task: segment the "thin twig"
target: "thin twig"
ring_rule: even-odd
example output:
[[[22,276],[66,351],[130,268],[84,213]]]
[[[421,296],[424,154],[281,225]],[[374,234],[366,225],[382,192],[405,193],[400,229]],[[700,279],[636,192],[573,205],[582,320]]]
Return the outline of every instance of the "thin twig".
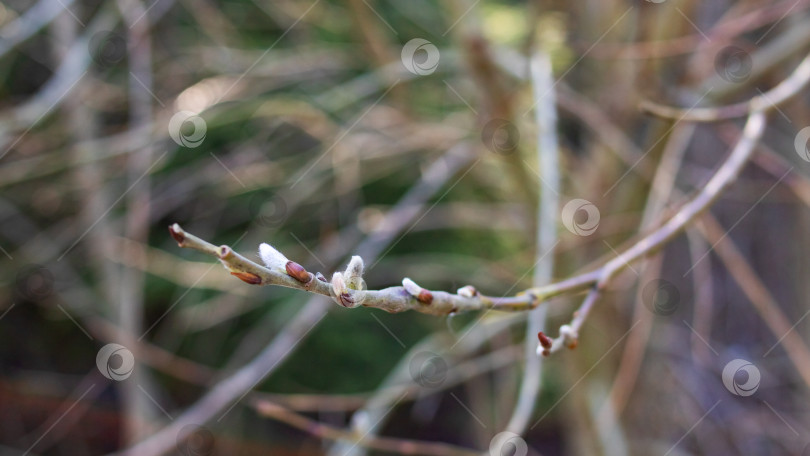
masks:
[[[293,427],[325,440],[344,440],[353,441],[357,445],[370,449],[401,454],[414,455],[459,456],[465,455],[470,456],[480,456],[480,452],[448,444],[374,436],[360,438],[351,431],[337,428],[324,424],[268,401],[253,401],[253,407],[262,415],[287,424]]]
[[[533,277],[534,287],[553,280],[554,248],[558,242],[557,227],[560,187],[560,170],[557,134],[556,98],[550,57],[544,51],[538,51],[531,62],[531,74],[535,108],[535,115],[538,132],[537,156],[542,182],[538,209],[536,261]],[[534,356],[537,349],[536,337],[545,330],[547,306],[541,306],[530,312],[526,329],[526,362],[518,398],[512,414],[506,427],[508,431],[520,434],[524,432],[537,402],[542,379],[542,357]]]
[[[801,90],[810,80],[810,56],[808,54],[790,76],[775,87],[768,91],[745,102],[719,107],[686,109],[667,106],[647,100],[641,102],[640,109],[660,117],[669,119],[704,122],[711,122],[746,116],[750,113],[763,110],[768,110],[783,103],[796,94],[797,90]]]

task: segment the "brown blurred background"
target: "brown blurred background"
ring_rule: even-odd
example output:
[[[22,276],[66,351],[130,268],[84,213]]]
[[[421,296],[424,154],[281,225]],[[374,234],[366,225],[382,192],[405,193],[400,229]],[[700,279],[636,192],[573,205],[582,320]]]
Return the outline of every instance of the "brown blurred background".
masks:
[[[120,451],[155,434],[162,444],[137,454],[232,455],[273,454],[486,454],[512,414],[524,373],[525,314],[486,312],[445,317],[342,308],[327,299],[277,287],[252,287],[232,277],[208,256],[178,248],[165,229],[173,223],[217,245],[226,244],[252,258],[263,241],[310,269],[331,276],[354,253],[366,259],[368,288],[392,287],[408,276],[429,289],[453,291],[468,283],[493,296],[511,295],[532,286],[538,194],[552,190],[542,182],[527,58],[538,51],[550,55],[555,81],[561,205],[580,198],[598,209],[598,229],[577,233],[589,214],[558,222],[553,275],[560,280],[603,264],[661,222],[706,183],[740,135],[742,122],[692,123],[659,119],[638,110],[642,99],[687,108],[740,102],[761,94],[787,77],[810,49],[809,1],[602,1],[188,0],[3,0],[0,14],[0,455],[90,455]],[[544,360],[539,394],[525,433],[501,454],[587,455],[802,454],[810,440],[810,360],[808,340],[810,158],[801,131],[810,124],[807,92],[773,112],[763,141],[741,177],[710,211],[668,247],[617,276],[583,328],[579,347]],[[568,320],[583,296],[568,296],[547,302],[549,334]]]

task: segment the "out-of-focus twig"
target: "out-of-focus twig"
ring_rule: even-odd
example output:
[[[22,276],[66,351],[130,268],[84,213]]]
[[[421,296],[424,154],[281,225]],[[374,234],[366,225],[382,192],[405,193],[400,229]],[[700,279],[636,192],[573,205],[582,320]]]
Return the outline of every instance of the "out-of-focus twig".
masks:
[[[254,401],[253,405],[261,415],[280,421],[314,436],[326,440],[343,440],[354,441],[356,445],[370,449],[400,454],[415,455],[458,456],[479,456],[480,452],[448,444],[374,436],[360,438],[350,431],[336,428],[316,421],[278,405],[267,401]]]
[[[74,0],[39,0],[38,2],[12,21],[4,26],[0,32],[0,57],[4,56],[7,52],[19,44],[32,36],[70,7],[74,2]]]
[[[794,95],[805,86],[810,78],[810,56],[808,54],[790,76],[775,87],[768,91],[745,102],[719,107],[685,109],[666,106],[647,100],[641,101],[640,108],[662,118],[691,121],[710,122],[745,116],[754,111],[766,110],[783,103]]]
[[[532,58],[530,71],[534,96],[535,114],[537,129],[537,152],[540,175],[542,182],[538,209],[536,259],[533,280],[534,287],[552,281],[554,265],[554,249],[558,241],[557,227],[560,192],[560,169],[557,134],[556,98],[554,88],[554,81],[550,57],[540,49]],[[508,423],[506,429],[517,434],[523,434],[537,402],[542,380],[542,357],[535,356],[538,342],[534,339],[545,329],[547,309],[544,305],[529,312],[525,338],[526,356],[523,376],[516,404]]]
[[[753,306],[784,350],[806,385],[810,386],[810,365],[807,361],[810,357],[810,350],[782,311],[778,303],[734,243],[726,234],[726,230],[715,221],[708,218],[702,218],[697,225],[698,229],[712,246],[718,257],[745,294],[750,300]]]

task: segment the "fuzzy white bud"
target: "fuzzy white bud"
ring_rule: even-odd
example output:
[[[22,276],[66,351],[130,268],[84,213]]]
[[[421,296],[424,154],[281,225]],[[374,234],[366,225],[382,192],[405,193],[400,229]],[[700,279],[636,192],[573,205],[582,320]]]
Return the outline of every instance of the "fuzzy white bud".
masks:
[[[408,293],[414,297],[419,301],[425,304],[431,304],[433,300],[432,294],[429,290],[425,289],[417,284],[409,278],[404,278],[402,282],[403,287],[406,291]]]
[[[263,263],[269,268],[279,268],[284,270],[287,262],[289,261],[283,254],[267,243],[261,243],[259,249],[259,255]]]
[[[409,278],[404,278],[402,281],[403,288],[411,295],[417,297],[422,290],[422,287],[417,284]]]
[[[364,271],[364,262],[360,256],[352,256],[352,257],[344,273],[346,284],[349,288],[356,290],[364,289],[362,276]]]

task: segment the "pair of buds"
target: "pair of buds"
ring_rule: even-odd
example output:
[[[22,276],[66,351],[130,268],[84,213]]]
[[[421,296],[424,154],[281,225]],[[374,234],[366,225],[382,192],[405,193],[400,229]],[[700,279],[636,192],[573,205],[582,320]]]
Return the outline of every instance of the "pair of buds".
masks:
[[[262,243],[259,249],[259,255],[263,262],[267,267],[287,274],[302,283],[306,284],[311,282],[314,277],[312,273],[306,271],[304,267],[293,261],[288,260],[286,256],[268,244]]]
[[[362,258],[358,256],[353,256],[344,272],[334,272],[331,282],[333,297],[338,304],[350,308],[359,306],[362,302],[353,291],[364,289],[364,283],[362,277],[364,269],[364,264]],[[315,276],[298,263],[289,260],[280,252],[268,244],[262,243],[259,249],[259,254],[263,262],[268,268],[283,272],[304,284],[310,283]],[[318,272],[317,278],[325,282],[325,278]]]
[[[578,333],[569,325],[562,325],[559,330],[563,345],[570,349],[576,348],[578,341]],[[544,332],[540,331],[538,334],[539,344],[537,351],[537,355],[549,356],[554,343],[552,339],[547,336]]]

